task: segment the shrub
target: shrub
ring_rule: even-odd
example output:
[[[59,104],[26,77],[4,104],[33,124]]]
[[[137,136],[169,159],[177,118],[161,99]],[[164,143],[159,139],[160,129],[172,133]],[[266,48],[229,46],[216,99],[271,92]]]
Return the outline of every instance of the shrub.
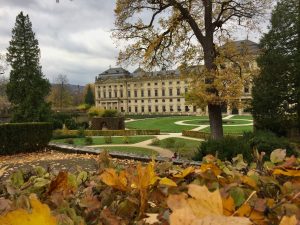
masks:
[[[52,121],[53,125],[53,129],[55,130],[58,129],[62,129],[63,127],[63,122],[61,120],[53,119]]]
[[[93,140],[92,137],[86,137],[85,140],[85,144],[88,145],[92,145],[93,144]]]
[[[260,130],[260,131],[244,133],[243,137],[245,141],[249,143],[251,149],[255,148],[259,151],[262,152],[262,151],[266,153],[266,157],[269,157],[272,151],[279,148],[286,149],[288,155],[295,154],[297,154],[290,143],[288,139],[283,137],[279,137],[275,134],[269,131],[264,131]]]
[[[104,109],[94,106],[92,107],[88,110],[88,114],[90,117],[99,116],[101,117],[103,115],[104,111]]]
[[[62,129],[60,130],[54,130],[53,133],[53,139],[62,139],[71,138],[75,138],[79,137],[79,133],[78,130],[72,130]]]
[[[74,140],[71,138],[69,138],[65,140],[65,143],[70,144],[74,145],[72,144],[74,144]]]
[[[47,146],[47,145],[51,139],[52,133],[52,129],[53,127],[51,123],[11,123],[9,124],[0,124],[0,155],[9,154],[14,154],[24,152],[30,152],[40,150]]]
[[[79,104],[81,105],[77,106],[77,109],[80,110],[84,111],[89,109],[92,107],[88,104]]]
[[[105,110],[102,115],[102,117],[115,117],[119,116],[118,113],[118,111],[117,110],[109,109],[107,110]]]
[[[85,136],[85,132],[84,128],[80,127],[78,130],[78,137],[80,138],[84,138]]]
[[[112,142],[112,137],[110,136],[106,136],[105,135],[104,140],[106,144],[111,144]]]
[[[125,144],[129,144],[130,142],[130,138],[128,136],[124,136],[122,142]]]
[[[176,141],[174,145],[174,148],[176,152],[178,152],[183,149],[186,145],[185,142],[177,141]]]
[[[196,138],[202,139],[206,139],[206,140],[210,138],[211,134],[209,133],[199,131],[195,131],[183,130],[182,133],[183,136],[191,137]]]
[[[77,129],[77,125],[74,119],[67,119],[65,122],[66,128],[70,130],[72,130]]]
[[[158,146],[160,145],[160,140],[158,138],[154,138],[151,142],[151,145]]]
[[[210,139],[202,143],[199,147],[193,159],[196,160],[201,161],[203,157],[209,154],[213,155],[217,155],[218,158],[222,160],[230,160],[238,154],[243,154],[244,159],[247,161],[251,161],[252,159],[252,149],[251,149],[249,144],[245,141],[243,137],[239,137],[225,136],[223,139],[219,140],[214,140]]]
[[[167,138],[166,140],[165,138],[164,145],[165,147],[171,149],[169,148],[174,148],[175,142],[176,141],[172,138]]]

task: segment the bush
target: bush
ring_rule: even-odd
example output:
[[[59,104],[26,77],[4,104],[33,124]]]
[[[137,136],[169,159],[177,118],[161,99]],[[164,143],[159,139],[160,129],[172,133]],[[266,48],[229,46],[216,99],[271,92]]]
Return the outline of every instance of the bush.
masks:
[[[183,142],[176,141],[174,145],[174,148],[176,152],[178,152],[183,149],[185,148],[186,144],[187,143]]]
[[[94,106],[92,107],[88,110],[88,115],[91,117],[99,116],[101,117],[103,115],[104,111],[104,109]]]
[[[151,145],[158,146],[160,145],[160,140],[158,138],[154,138],[151,142]]]
[[[218,158],[222,160],[230,160],[234,157],[239,154],[243,154],[244,159],[247,161],[251,161],[252,159],[252,149],[251,149],[249,144],[245,141],[243,137],[235,137],[227,136],[220,140],[214,140],[210,139],[204,142],[200,145],[198,150],[195,155],[194,160],[201,161],[203,157],[209,154],[216,156],[216,154]]]
[[[65,122],[66,128],[70,130],[72,130],[77,129],[77,125],[74,119],[67,119]]]
[[[243,137],[247,143],[249,143],[251,149],[255,148],[256,149],[260,152],[264,152],[266,153],[266,157],[269,157],[272,151],[279,148],[288,150],[287,151],[287,155],[297,154],[290,143],[288,139],[283,137],[279,137],[275,134],[269,131],[257,131],[253,133],[251,132],[244,133]]]
[[[117,110],[109,109],[107,110],[105,110],[102,115],[102,117],[118,117],[119,115],[118,116],[118,111]]]
[[[8,124],[0,124],[0,155],[9,154],[14,154],[24,152],[30,152],[40,150],[46,147],[51,139],[52,133],[52,127],[53,129],[52,123],[12,123]]]
[[[130,138],[128,136],[124,136],[122,142],[125,144],[129,144],[130,142]]]
[[[70,144],[74,145],[72,144],[74,144],[74,140],[71,138],[69,138],[65,140],[65,143]]]
[[[166,140],[165,138],[164,147],[165,147],[169,149],[174,148],[175,142],[176,141],[172,138],[167,138]]]
[[[111,144],[112,142],[112,137],[110,136],[106,136],[105,135],[104,140],[106,144]]]
[[[93,144],[93,140],[92,137],[86,137],[85,140],[85,144],[88,145],[92,145]]]
[[[202,139],[206,139],[206,140],[210,138],[211,136],[211,134],[210,133],[200,132],[202,131],[197,131],[183,130],[182,133],[183,137],[184,136],[196,138]]]
[[[55,130],[58,129],[62,129],[63,127],[63,122],[61,120],[53,119],[52,121],[53,125],[53,129]]]
[[[85,136],[85,132],[84,128],[80,127],[78,130],[78,137],[80,138],[84,138]]]

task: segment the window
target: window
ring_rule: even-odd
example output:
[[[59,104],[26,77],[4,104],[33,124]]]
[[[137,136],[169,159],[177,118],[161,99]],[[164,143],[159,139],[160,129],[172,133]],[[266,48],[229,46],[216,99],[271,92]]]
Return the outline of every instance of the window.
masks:
[[[148,83],[148,87],[149,86],[152,84]]]
[[[109,98],[113,97],[112,96],[110,91],[109,94]]]
[[[144,97],[144,90],[141,90],[141,97]]]
[[[173,106],[170,106],[170,112],[173,112]]]
[[[128,111],[131,112],[131,107],[128,107]]]
[[[143,107],[142,105],[141,110],[143,114],[145,110],[144,111],[144,106]]]
[[[120,102],[123,103],[123,101]]]
[[[141,100],[142,103],[144,103],[144,100]]]
[[[134,97],[137,97],[137,90],[134,90]]]
[[[123,92],[124,91],[120,90],[120,97],[123,98]]]
[[[157,81],[154,85],[158,85]]]
[[[139,112],[138,111],[138,107],[135,107],[135,113]]]
[[[173,99],[168,100],[171,102],[173,102]]]
[[[177,88],[177,94],[178,96],[182,93],[180,93],[180,88]]]
[[[136,85],[138,84],[134,83],[134,87],[138,86]]]
[[[165,96],[165,89],[162,89],[162,96]]]
[[[131,103],[131,100],[130,100],[127,102]]]
[[[181,107],[179,106],[177,106],[177,111],[180,112],[181,111]]]
[[[124,85],[120,85],[121,89],[123,86]]]
[[[111,88],[111,85],[109,85],[109,88]]]
[[[155,112],[156,112],[160,111],[158,110],[158,106],[155,106]]]
[[[128,92],[128,97],[130,97],[131,93],[129,89]]]
[[[137,100],[135,100],[135,103],[137,103]]]
[[[148,103],[151,103],[151,99],[150,100],[149,98]]]
[[[193,106],[193,112],[196,112],[197,108],[196,110],[196,106]]]
[[[158,90],[156,88],[155,93],[156,98],[158,95]]]
[[[189,92],[188,91],[188,88],[185,88],[185,93]]]
[[[151,106],[148,106],[148,111],[151,112]]]
[[[148,90],[148,97],[152,96],[151,95],[151,90]]]
[[[162,85],[165,85],[165,82],[162,82]]]
[[[103,95],[103,97],[106,98],[106,92],[104,90]]]
[[[189,112],[189,107],[187,106],[185,106],[185,112]]]
[[[173,93],[172,89],[169,89],[169,96],[172,96],[173,94]]]
[[[178,97],[177,102],[180,102],[180,98],[179,99]]]
[[[163,106],[162,107],[163,112],[166,112],[166,108],[167,107]]]
[[[124,112],[124,108],[122,106],[121,108],[121,112]]]
[[[172,81],[171,82],[170,80],[169,85],[172,85]]]
[[[158,103],[158,100],[156,98],[155,102]]]
[[[177,81],[177,84],[180,84],[180,81]]]
[[[114,91],[114,95],[116,99],[117,97],[117,91]]]
[[[162,102],[165,102],[165,99],[162,99]]]
[[[117,88],[117,85],[116,85],[113,87]]]
[[[98,91],[98,97],[101,98],[101,93],[102,92]]]

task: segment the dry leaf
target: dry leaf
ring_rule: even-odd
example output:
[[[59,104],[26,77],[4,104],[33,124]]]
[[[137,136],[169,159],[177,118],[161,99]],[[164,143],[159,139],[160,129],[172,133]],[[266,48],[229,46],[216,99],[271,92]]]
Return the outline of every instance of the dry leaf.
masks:
[[[270,158],[271,162],[276,163],[283,162],[283,161],[286,156],[286,150],[284,149],[277,149],[273,151],[272,152],[270,156]]]
[[[273,175],[282,175],[295,177],[299,177],[300,175],[300,170],[287,169],[283,170],[285,169],[276,169],[273,171]]]
[[[69,192],[68,177],[68,172],[62,171],[61,170],[55,179],[51,181],[50,186],[48,192],[49,196],[50,195],[54,192]]]
[[[0,216],[0,224],[3,225],[52,225],[56,225],[56,221],[55,217],[52,216],[49,207],[45,204],[43,204],[37,199],[33,196],[30,196],[30,201],[32,209],[30,213],[26,210],[22,209],[18,209],[8,213],[4,216]]]
[[[118,175],[116,171],[116,170],[109,168],[107,169],[104,170],[104,171],[100,176],[101,181],[110,186],[117,189],[122,191],[126,191],[127,189],[127,182],[126,173],[125,171],[121,171]]]
[[[284,216],[281,221],[279,225],[297,225],[297,220],[295,215],[294,215],[290,217]]]
[[[202,164],[200,168],[200,171],[203,173],[207,171],[212,171],[215,176],[219,176],[222,172],[222,170],[214,164],[212,163],[208,163],[210,164]]]
[[[165,178],[160,179],[159,184],[169,186],[176,187],[177,185],[174,181],[165,177]]]
[[[177,178],[184,178],[195,171],[196,170],[192,167],[189,167],[185,169],[179,173],[174,175],[173,176]]]
[[[148,217],[144,219],[144,222],[148,224],[160,223],[159,222],[159,221],[157,217],[159,214],[155,213],[148,213],[146,214]]]

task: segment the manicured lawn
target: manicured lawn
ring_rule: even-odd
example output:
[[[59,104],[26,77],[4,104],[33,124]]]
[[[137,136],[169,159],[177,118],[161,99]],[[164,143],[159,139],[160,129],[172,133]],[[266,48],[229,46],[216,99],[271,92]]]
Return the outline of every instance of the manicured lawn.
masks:
[[[224,125],[223,129],[225,134],[243,134],[245,132],[252,132],[253,130],[253,126],[247,126],[231,127],[227,126],[226,128]],[[210,128],[208,128],[210,127],[206,128],[200,131],[205,132],[210,132]]]
[[[241,120],[243,119],[239,120],[240,119],[234,120],[237,118],[233,118],[231,119],[223,119],[223,125],[229,125],[244,124],[248,124],[252,122],[245,120]],[[184,123],[188,124],[203,125],[209,125],[209,120],[207,119],[203,120],[195,120],[187,121]]]
[[[166,139],[160,140],[158,145],[155,146],[158,146],[168,149],[179,154],[181,158],[192,159],[199,146],[202,143],[199,141],[181,138],[168,138]]]
[[[250,114],[249,116],[247,115],[235,115],[231,118],[234,119],[242,119],[253,120],[253,118]]]
[[[140,142],[154,138],[154,136],[129,136],[127,137],[111,137],[112,143],[110,144],[127,144],[125,141],[128,141],[128,145],[129,144],[139,143]],[[102,145],[107,144],[105,141],[105,137],[93,137],[93,143],[88,145]],[[84,146],[87,145],[84,138],[73,138],[74,145],[80,146]],[[58,139],[56,140],[52,140],[52,142],[57,143],[62,143],[66,144],[68,139]]]
[[[177,116],[174,117],[165,117],[150,119],[148,119],[136,121],[126,123],[126,128],[133,129],[160,129],[161,132],[181,133],[183,129],[184,130],[190,130],[196,127],[194,126],[187,126],[177,125],[174,123],[178,121],[198,119],[201,118],[206,119],[209,117],[203,116]]]
[[[111,147],[104,147],[102,148],[108,151],[111,151],[125,153],[130,153],[144,156],[156,156],[159,154],[155,151],[150,149],[137,147],[125,146],[115,146]]]

